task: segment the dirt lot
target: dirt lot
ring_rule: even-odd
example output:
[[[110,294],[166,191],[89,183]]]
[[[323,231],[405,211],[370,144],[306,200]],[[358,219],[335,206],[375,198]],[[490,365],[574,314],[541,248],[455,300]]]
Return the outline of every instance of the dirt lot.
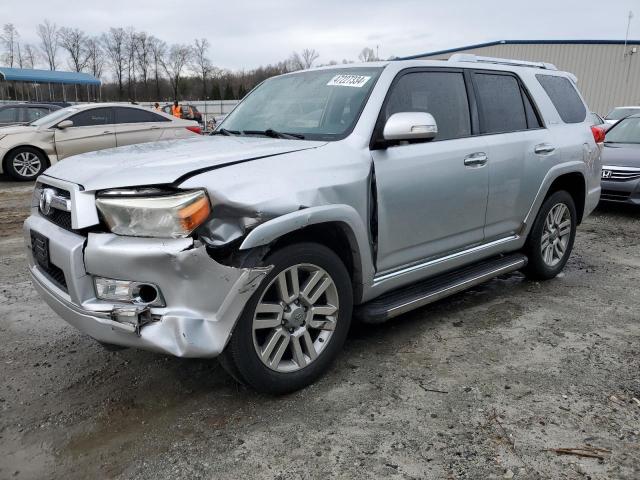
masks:
[[[514,274],[403,317],[384,326],[354,328],[338,362],[322,380],[306,390],[281,398],[266,397],[236,386],[214,361],[184,360],[141,351],[109,352],[59,319],[37,296],[28,278],[19,226],[29,201],[29,186],[0,181],[0,443],[0,478],[36,479],[107,478],[258,478],[262,479],[395,478],[638,479],[640,470],[640,211],[610,207],[599,210],[581,226],[572,258],[560,279],[536,284]],[[601,459],[556,454],[549,449],[593,445]]]

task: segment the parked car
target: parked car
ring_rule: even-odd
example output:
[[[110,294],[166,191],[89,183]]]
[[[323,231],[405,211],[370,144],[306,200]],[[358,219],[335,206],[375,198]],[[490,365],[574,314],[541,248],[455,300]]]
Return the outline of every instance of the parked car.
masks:
[[[62,159],[72,155],[121,146],[170,139],[187,138],[200,133],[200,128],[196,122],[177,119],[162,113],[150,111],[142,107],[114,104],[89,104],[59,109],[26,125],[0,128],[0,173],[4,172],[17,180],[33,180],[49,166]]]
[[[606,115],[604,119],[607,124],[612,125],[618,121],[628,116],[635,114],[640,113],[640,106],[628,106],[624,107],[617,107],[612,110]]]
[[[201,124],[203,123],[202,116],[195,105],[185,104],[181,104],[182,114],[181,119],[194,120]],[[165,105],[162,109],[163,113],[171,114],[172,110],[171,111],[172,105]]]
[[[60,107],[48,104],[24,103],[22,104],[10,104],[0,106],[0,127],[12,125],[29,123],[45,116],[52,112],[60,109]]]
[[[608,130],[604,143],[604,148],[602,152],[602,191],[601,200],[608,202],[620,202],[640,206],[640,114],[635,114],[622,119]]]
[[[71,324],[104,344],[143,348],[183,357],[218,357],[232,377],[262,392],[281,393],[301,388],[316,380],[340,353],[354,313],[366,322],[379,323],[499,275],[522,269],[528,277],[544,281],[560,274],[570,256],[578,224],[596,207],[600,192],[600,150],[595,141],[591,118],[571,76],[548,65],[466,56],[447,61],[396,61],[325,67],[271,78],[252,91],[216,130],[216,135],[76,156],[51,167],[37,181],[31,214],[24,227],[30,270],[35,286],[49,305]],[[313,98],[323,108],[304,111],[282,108],[294,99],[304,103]]]

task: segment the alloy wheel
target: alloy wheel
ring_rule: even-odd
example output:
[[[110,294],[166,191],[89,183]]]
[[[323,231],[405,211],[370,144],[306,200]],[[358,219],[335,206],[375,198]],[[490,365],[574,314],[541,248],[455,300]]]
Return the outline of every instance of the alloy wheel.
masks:
[[[572,223],[570,209],[563,203],[558,203],[551,208],[546,216],[541,239],[541,250],[542,258],[547,266],[554,267],[564,258],[571,235],[572,229]]]
[[[31,177],[37,175],[41,169],[42,163],[39,157],[34,152],[25,151],[17,154],[13,159],[12,164],[15,171],[20,175],[24,177]]]
[[[306,263],[292,266],[281,272],[272,280],[264,291],[256,307],[252,323],[254,347],[258,356],[267,367],[278,372],[287,373],[299,370],[314,362],[321,354],[331,340],[335,329],[339,311],[339,300],[337,288],[331,276],[323,269],[315,265]]]

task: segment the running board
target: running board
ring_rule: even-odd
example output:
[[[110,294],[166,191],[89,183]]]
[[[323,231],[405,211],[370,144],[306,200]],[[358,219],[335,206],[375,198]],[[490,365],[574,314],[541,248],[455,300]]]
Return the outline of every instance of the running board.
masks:
[[[355,315],[365,323],[382,323],[392,318],[490,280],[500,275],[512,272],[522,268],[527,265],[527,257],[521,254],[512,254],[483,261],[421,282],[404,288],[392,291],[358,307]]]

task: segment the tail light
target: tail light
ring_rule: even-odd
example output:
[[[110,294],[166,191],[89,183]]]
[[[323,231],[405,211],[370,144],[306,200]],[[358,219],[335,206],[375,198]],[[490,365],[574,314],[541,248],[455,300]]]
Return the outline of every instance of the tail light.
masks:
[[[186,127],[186,129],[196,134],[200,135],[202,134],[201,127],[199,126],[188,126],[190,127]]]
[[[606,131],[605,130],[602,126],[597,126],[595,125],[590,127],[595,141],[598,144],[603,143],[605,139],[605,135]]]

